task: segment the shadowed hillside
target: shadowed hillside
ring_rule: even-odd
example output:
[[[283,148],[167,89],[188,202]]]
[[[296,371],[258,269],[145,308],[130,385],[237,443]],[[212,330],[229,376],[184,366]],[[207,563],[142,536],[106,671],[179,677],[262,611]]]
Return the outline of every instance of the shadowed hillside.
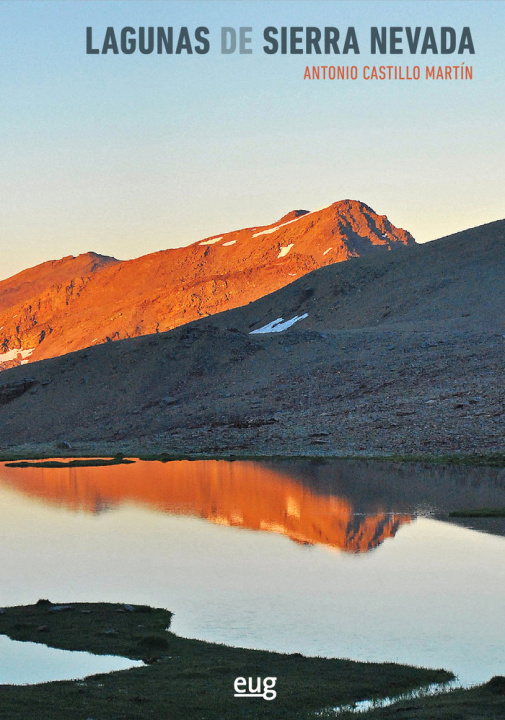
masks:
[[[136,451],[319,454],[383,454],[399,452],[478,452],[503,450],[504,426],[503,389],[504,385],[505,221],[500,221],[396,253],[379,253],[317,270],[286,287],[241,309],[236,309],[164,333],[109,344],[2,373],[0,391],[0,447],[53,448],[64,440],[79,452]],[[304,317],[282,332],[249,334],[277,320],[289,320]]]

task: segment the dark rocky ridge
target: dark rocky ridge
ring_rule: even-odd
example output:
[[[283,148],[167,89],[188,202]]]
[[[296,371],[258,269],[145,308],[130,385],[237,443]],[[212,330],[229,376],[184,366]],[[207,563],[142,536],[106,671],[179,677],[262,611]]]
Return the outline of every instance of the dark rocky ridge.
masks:
[[[112,452],[138,453],[167,452],[258,454],[386,454],[404,452],[433,453],[503,451],[505,422],[503,398],[505,333],[505,221],[498,221],[426,244],[391,253],[377,253],[314,271],[292,284],[245,307],[232,310],[162,333],[98,346],[57,358],[3,372],[0,384],[14,384],[29,376],[35,383],[21,395],[0,406],[0,450],[51,452],[57,443],[68,441],[75,453]],[[282,333],[250,335],[250,331],[280,317],[288,319],[307,312],[309,316]]]

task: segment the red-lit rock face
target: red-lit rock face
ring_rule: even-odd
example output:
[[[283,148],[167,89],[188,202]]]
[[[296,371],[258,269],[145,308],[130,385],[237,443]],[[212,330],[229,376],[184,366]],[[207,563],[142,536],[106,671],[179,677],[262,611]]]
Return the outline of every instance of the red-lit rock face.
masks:
[[[125,503],[133,503],[164,512],[204,518],[217,524],[278,533],[302,544],[319,544],[350,552],[365,552],[378,546],[386,539],[394,536],[401,525],[410,522],[411,517],[378,511],[373,515],[355,515],[349,501],[335,495],[319,494],[287,475],[250,462],[194,461],[181,461],[164,464],[157,462],[137,462],[132,465],[79,468],[0,468],[0,481],[21,492],[74,511],[96,512]]]
[[[163,251],[123,262],[89,253],[81,256],[43,264],[0,283],[0,369],[59,355],[108,341],[165,331],[205,316],[246,304],[282,287],[314,269],[374,251],[414,244],[414,240],[408,232],[394,227],[385,216],[379,216],[362,202],[345,200],[315,212],[293,211],[272,225],[245,229],[206,239],[186,247]]]

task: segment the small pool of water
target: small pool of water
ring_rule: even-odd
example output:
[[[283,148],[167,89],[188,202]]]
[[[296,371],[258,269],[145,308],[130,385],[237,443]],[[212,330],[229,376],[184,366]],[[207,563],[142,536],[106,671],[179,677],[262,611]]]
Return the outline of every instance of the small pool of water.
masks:
[[[0,636],[0,684],[24,685],[63,680],[81,679],[91,675],[106,673],[142,666],[143,662],[115,656],[102,656],[84,652],[76,652],[50,648],[44,645],[36,643],[14,641],[4,636]]]
[[[315,714],[315,717],[320,717],[327,718],[332,715],[336,718],[345,713],[362,714],[374,710],[388,707],[397,703],[435,696],[462,687],[467,687],[455,681],[439,684],[434,684],[407,692],[403,693],[399,695],[385,698],[380,698],[373,700],[364,700],[348,705],[325,708]]]

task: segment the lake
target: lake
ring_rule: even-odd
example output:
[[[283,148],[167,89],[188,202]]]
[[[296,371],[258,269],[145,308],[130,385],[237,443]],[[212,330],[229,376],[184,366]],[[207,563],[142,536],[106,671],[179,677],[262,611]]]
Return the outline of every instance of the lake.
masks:
[[[505,505],[505,472],[494,469],[330,460],[269,462],[219,461],[142,462],[108,467],[45,469],[0,467],[0,606],[31,604],[44,597],[54,602],[99,601],[151,604],[174,611],[172,629],[179,635],[247,647],[373,661],[391,661],[453,670],[464,684],[487,681],[494,674],[505,674],[503,600],[505,596],[505,541],[501,520],[446,521],[449,509]],[[0,654],[0,679],[7,660]]]

